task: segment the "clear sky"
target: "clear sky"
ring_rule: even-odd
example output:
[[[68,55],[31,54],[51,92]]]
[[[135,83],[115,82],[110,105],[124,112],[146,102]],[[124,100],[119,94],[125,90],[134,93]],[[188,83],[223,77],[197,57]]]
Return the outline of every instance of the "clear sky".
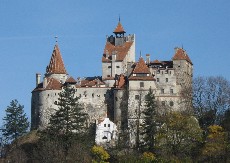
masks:
[[[0,120],[5,114],[5,109],[9,105],[11,100],[16,99],[25,106],[26,113],[30,117],[31,92],[35,86],[35,74],[38,73],[44,74],[50,59],[55,42],[54,36],[58,35],[58,42],[66,68],[69,74],[75,78],[78,77],[101,75],[101,58],[104,48],[106,35],[111,35],[118,22],[119,15],[120,15],[122,24],[128,34],[136,33],[136,59],[138,59],[141,50],[143,57],[147,53],[151,53],[151,60],[170,60],[174,53],[174,47],[181,46],[186,50],[194,65],[194,76],[214,76],[221,75],[230,80],[229,64],[230,58],[230,0],[141,0],[70,0],[66,1],[60,0],[0,0],[0,106]]]

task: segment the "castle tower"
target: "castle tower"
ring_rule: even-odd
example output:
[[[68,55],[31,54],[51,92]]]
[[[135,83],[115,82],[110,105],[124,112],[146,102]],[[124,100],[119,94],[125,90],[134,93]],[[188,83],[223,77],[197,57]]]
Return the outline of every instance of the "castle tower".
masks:
[[[54,104],[57,103],[58,99],[58,93],[60,93],[64,82],[69,82],[67,81],[66,80],[68,75],[66,71],[58,45],[56,44],[53,51],[50,61],[49,65],[47,66],[45,76],[43,82],[40,82],[40,78],[41,76],[40,74],[36,74],[36,88],[32,91],[31,110],[31,129],[35,129],[39,128],[42,129],[46,127],[49,121],[50,115],[53,114],[56,109],[58,109],[57,105]],[[68,79],[71,83],[70,79]]]
[[[128,69],[130,67],[131,63],[135,62],[135,34],[131,35],[125,36],[125,31],[120,21],[119,21],[114,31],[115,36],[113,35],[110,36],[106,38],[106,44],[104,50],[104,52],[102,58],[102,78],[109,87],[112,87],[114,83],[115,76],[117,75],[124,74],[125,76],[129,76]]]
[[[149,91],[150,87],[153,91],[153,93],[156,93],[156,86],[155,79],[152,75],[143,58],[141,56],[139,60],[136,64],[131,75],[128,79],[129,79],[129,88],[128,109],[128,126],[130,129],[130,140],[131,146],[134,146],[138,144],[139,140],[141,140],[140,136],[140,132],[139,128],[143,118],[142,114],[141,114],[145,108],[145,97]]]

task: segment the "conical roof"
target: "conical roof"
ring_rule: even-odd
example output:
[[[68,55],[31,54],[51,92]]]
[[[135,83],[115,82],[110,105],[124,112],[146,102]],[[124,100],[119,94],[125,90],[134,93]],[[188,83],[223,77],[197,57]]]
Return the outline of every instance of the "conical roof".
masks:
[[[120,22],[119,20],[118,24],[113,33],[126,33],[124,30],[124,29],[121,23]]]
[[[67,74],[62,58],[58,45],[56,44],[53,51],[50,61],[50,62],[46,69],[46,73],[49,74]]]

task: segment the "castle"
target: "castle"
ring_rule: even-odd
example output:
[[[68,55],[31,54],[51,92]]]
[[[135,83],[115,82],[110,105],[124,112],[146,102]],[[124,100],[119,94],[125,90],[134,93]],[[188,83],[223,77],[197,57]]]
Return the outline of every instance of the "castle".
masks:
[[[137,127],[143,118],[141,113],[145,107],[145,96],[151,87],[160,106],[166,106],[172,110],[176,110],[180,109],[181,101],[181,96],[180,91],[187,85],[191,85],[193,73],[193,64],[185,50],[182,48],[175,48],[175,52],[172,56],[172,60],[164,61],[157,60],[150,61],[150,54],[146,54],[146,60],[141,56],[137,62],[135,62],[135,35],[131,34],[127,35],[120,21],[119,21],[112,35],[106,38],[105,48],[102,57],[102,76],[94,77],[79,78],[75,79],[68,74],[65,68],[59,48],[57,43],[55,46],[48,66],[42,82],[41,81],[41,74],[36,73],[36,88],[32,91],[31,112],[31,129],[44,129],[47,125],[49,121],[50,115],[54,113],[58,108],[56,104],[58,99],[58,95],[62,90],[62,86],[67,83],[76,88],[76,96],[82,97],[78,101],[83,105],[85,112],[89,114],[88,123],[96,123],[101,136],[97,137],[97,142],[104,141],[101,139],[107,139],[114,136],[113,130],[119,130],[123,127],[125,122],[130,134],[130,144],[136,144]]]

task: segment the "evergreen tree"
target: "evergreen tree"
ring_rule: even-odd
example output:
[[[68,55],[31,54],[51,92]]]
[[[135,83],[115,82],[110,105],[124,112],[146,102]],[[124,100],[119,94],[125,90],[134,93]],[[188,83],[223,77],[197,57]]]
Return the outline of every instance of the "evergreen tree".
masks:
[[[142,125],[143,131],[141,134],[143,135],[144,142],[143,146],[144,145],[147,149],[148,150],[152,152],[154,151],[155,141],[155,137],[157,130],[157,118],[156,120],[157,114],[157,107],[155,99],[155,97],[150,87],[148,94],[145,97],[145,104],[146,108],[143,112],[142,110],[143,117],[143,121]]]
[[[9,107],[8,105],[6,110],[6,116],[3,118],[4,124],[2,131],[3,135],[4,136],[10,141],[17,140],[18,138],[19,137],[23,135],[27,132],[29,125],[28,119],[25,114],[23,109],[24,107],[24,106],[19,104],[17,100],[12,100]]]
[[[59,93],[58,103],[55,105],[58,105],[58,109],[53,116],[52,114],[51,116],[48,129],[51,133],[52,133],[56,135],[71,135],[75,133],[80,134],[84,131],[87,114],[83,112],[83,108],[81,106],[78,101],[80,97],[75,96],[75,89],[69,85],[67,85],[63,87],[63,91]]]
[[[63,87],[63,91],[59,93],[58,104],[57,102],[58,108],[58,110],[52,115],[51,116],[49,124],[47,131],[49,138],[53,139],[63,145],[64,150],[65,152],[65,156],[67,156],[68,149],[71,147],[72,142],[75,138],[79,138],[86,130],[86,126],[85,121],[86,123],[87,114],[83,113],[83,109],[79,103],[79,101],[78,103],[79,97],[75,96],[75,90],[72,86],[68,85],[67,85]]]

